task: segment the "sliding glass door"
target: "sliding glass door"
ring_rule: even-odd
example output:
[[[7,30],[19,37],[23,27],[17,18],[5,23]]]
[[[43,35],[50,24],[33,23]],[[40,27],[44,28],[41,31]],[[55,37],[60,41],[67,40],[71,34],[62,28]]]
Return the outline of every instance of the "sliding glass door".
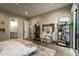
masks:
[[[78,43],[77,45],[78,41],[78,24],[77,13],[77,11],[79,10],[75,9],[75,47],[76,51],[77,49]]]
[[[74,4],[73,13],[73,48],[77,51],[79,52],[79,16],[78,18],[79,14],[79,9],[77,4]]]
[[[77,9],[77,13],[78,25],[78,35],[77,46],[78,54],[79,52],[79,5]]]

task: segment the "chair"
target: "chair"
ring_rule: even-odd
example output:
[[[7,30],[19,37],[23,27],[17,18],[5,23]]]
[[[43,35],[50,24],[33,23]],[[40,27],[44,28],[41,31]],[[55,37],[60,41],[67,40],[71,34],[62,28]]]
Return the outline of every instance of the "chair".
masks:
[[[52,36],[48,35],[46,36],[46,40],[48,44],[51,43],[52,43]]]

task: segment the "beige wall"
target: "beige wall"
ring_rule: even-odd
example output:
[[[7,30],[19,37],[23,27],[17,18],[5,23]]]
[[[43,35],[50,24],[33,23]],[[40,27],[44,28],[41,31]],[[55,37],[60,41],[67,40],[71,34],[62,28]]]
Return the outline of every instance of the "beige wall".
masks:
[[[66,16],[69,16],[71,19],[71,6],[66,6],[68,7],[65,7],[58,9],[57,10],[46,13],[35,17],[32,17],[30,21],[30,34],[33,40],[34,36],[33,33],[34,35],[33,30],[34,23],[35,25],[37,21],[38,22],[41,24],[39,25],[46,24],[54,23],[55,25],[54,39],[56,42],[57,38],[57,25],[56,27],[58,20],[58,18]]]
[[[19,38],[23,38],[23,21],[25,18],[18,16],[17,16],[13,14],[1,11],[0,12],[0,21],[3,20],[5,24],[4,25],[5,29],[5,33],[1,33],[0,31],[0,41],[7,40],[9,39],[9,30],[10,22],[9,24],[10,18],[17,18],[18,22],[18,30],[19,28],[18,32],[18,36]],[[0,27],[1,27],[1,26],[0,25]],[[3,27],[3,26],[2,25],[2,27]]]

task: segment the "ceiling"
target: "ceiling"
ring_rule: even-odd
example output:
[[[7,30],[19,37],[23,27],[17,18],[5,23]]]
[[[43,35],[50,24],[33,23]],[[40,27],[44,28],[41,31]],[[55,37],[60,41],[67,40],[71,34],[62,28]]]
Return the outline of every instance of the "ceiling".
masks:
[[[44,13],[52,11],[59,8],[63,8],[62,7],[70,5],[69,3],[1,3],[0,5],[0,9],[8,12],[16,14],[21,16],[28,17],[26,16],[31,17],[36,16]],[[28,14],[25,14],[25,12],[28,12]]]

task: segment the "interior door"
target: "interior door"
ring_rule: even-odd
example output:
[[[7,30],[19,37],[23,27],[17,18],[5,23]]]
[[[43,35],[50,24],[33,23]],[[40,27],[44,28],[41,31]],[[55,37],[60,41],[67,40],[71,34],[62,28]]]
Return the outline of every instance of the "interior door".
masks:
[[[24,21],[24,39],[30,38],[29,37],[29,21],[25,20]]]

